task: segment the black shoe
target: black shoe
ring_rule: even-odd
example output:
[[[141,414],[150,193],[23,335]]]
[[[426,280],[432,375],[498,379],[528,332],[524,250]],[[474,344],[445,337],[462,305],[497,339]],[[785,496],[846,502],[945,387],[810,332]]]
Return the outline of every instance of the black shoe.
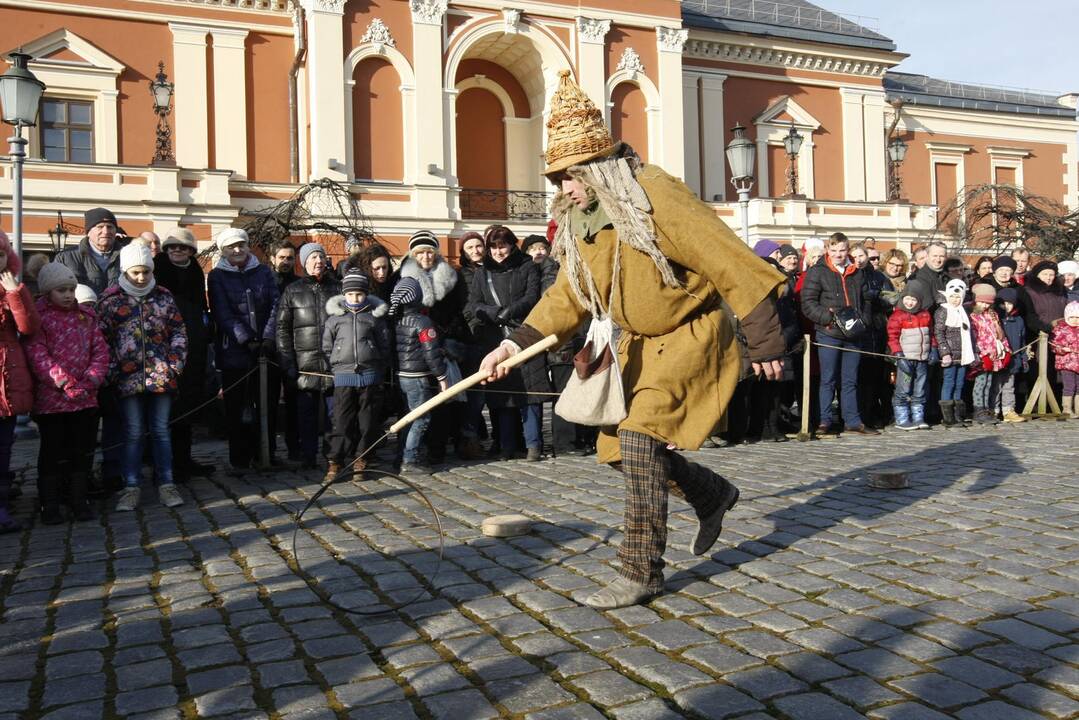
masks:
[[[65,519],[57,506],[51,506],[53,507],[43,508],[41,512],[41,520],[44,525],[57,525],[65,523]]]
[[[200,463],[193,460],[186,465],[186,470],[187,474],[193,477],[208,477],[212,475],[216,469],[215,465],[207,463]]]
[[[93,520],[94,516],[87,502],[83,501],[82,503],[77,503],[71,508],[74,519],[81,522],[86,521]]]
[[[819,437],[822,436],[837,436],[840,431],[836,425],[832,424],[820,424],[814,434]]]

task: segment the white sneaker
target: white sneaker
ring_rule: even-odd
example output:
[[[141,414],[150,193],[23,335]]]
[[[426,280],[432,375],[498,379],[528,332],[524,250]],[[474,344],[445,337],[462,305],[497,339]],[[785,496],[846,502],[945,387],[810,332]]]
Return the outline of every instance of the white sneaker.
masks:
[[[116,506],[116,512],[129,512],[134,510],[139,504],[141,493],[139,487],[127,487],[121,493]]]
[[[185,503],[174,484],[164,484],[159,487],[159,498],[161,503],[165,506],[170,508],[179,506]]]

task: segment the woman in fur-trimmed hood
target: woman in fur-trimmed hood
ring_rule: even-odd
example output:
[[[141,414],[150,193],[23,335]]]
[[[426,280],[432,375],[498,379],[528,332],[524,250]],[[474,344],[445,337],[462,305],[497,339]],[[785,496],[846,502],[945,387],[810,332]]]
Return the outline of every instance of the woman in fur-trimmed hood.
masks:
[[[550,105],[545,175],[560,188],[551,210],[558,227],[553,245],[562,271],[519,329],[483,360],[483,369],[496,378],[495,365],[551,334],[564,344],[586,318],[610,318],[622,330],[617,350],[628,415],[617,427],[602,427],[596,453],[600,462],[617,463],[626,477],[626,509],[618,578],[584,601],[592,607],[607,609],[644,602],[662,591],[668,490],[671,485],[694,507],[700,524],[690,548],[695,555],[706,554],[718,538],[724,513],[738,500],[738,490],[731,483],[668,448],[696,449],[721,419],[741,373],[741,359],[728,313],[738,315],[748,342],[748,354],[756,371],[771,379],[782,376],[781,359],[785,351],[775,301],[786,279],[756,255],[683,183],[656,166],[644,165],[628,145],[613,142],[600,111],[565,71]]]

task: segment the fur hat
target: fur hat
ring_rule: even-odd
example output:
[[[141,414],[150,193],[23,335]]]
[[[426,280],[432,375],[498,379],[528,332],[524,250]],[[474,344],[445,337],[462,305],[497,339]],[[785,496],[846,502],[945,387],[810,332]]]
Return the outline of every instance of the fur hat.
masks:
[[[971,289],[975,301],[993,304],[996,298],[996,289],[991,285],[984,283],[977,283]]]
[[[549,118],[547,122],[547,149],[545,153],[546,167],[543,174],[549,175],[563,171],[571,166],[608,156],[615,152],[618,146],[613,140],[604,121],[602,113],[572,78],[570,70],[562,70],[560,74],[560,81],[551,101]]]
[[[390,302],[390,312],[396,314],[399,308],[403,308],[415,305],[419,303],[422,297],[422,291],[419,283],[416,279],[408,277],[403,277],[394,287],[391,293]]]
[[[367,276],[358,269],[352,267],[345,275],[342,281],[342,292],[359,292],[368,293],[370,284]]]
[[[140,241],[136,240],[123,247],[120,252],[120,269],[122,273],[126,273],[130,269],[134,267],[144,266],[153,271],[154,267],[154,262],[152,253],[149,247]]]
[[[97,225],[103,222],[110,222],[114,227],[118,227],[117,219],[111,210],[99,207],[88,210],[84,213],[84,227],[87,232]]]
[[[1079,317],[1079,301],[1071,301],[1066,305],[1064,313],[1064,318],[1067,319],[1073,317]]]
[[[1066,260],[1058,263],[1058,272],[1060,275],[1071,274],[1079,276],[1079,262],[1072,260]]]
[[[1058,273],[1058,267],[1056,262],[1049,260],[1044,260],[1039,262],[1027,271],[1026,276],[1028,278],[1032,277],[1036,278],[1038,274],[1045,270],[1052,270],[1056,273]]]
[[[197,252],[197,242],[191,230],[181,227],[174,227],[165,234],[164,239],[161,244],[161,248],[164,249],[171,245],[177,245],[189,248]]]
[[[43,266],[38,273],[37,278],[38,294],[44,295],[57,288],[69,285],[72,286],[77,286],[77,280],[72,270],[65,265],[55,262],[50,262]]]
[[[415,250],[419,248],[428,248],[433,249],[437,254],[438,250],[438,241],[435,235],[430,230],[419,230],[410,237],[408,249],[410,254]]]
[[[312,254],[317,252],[322,254],[325,259],[326,254],[325,249],[320,243],[309,242],[302,245],[299,250],[298,254],[300,266],[306,269],[306,263],[308,259]]]
[[[75,295],[77,303],[81,304],[89,302],[92,303],[96,303],[98,298],[96,292],[89,286],[82,284],[77,284],[75,290]]]
[[[992,268],[994,272],[1001,268],[1007,267],[1014,271],[1017,269],[1017,264],[1015,260],[1007,256],[999,256],[992,261]]]
[[[753,250],[756,255],[761,258],[767,258],[780,249],[779,244],[771,240],[765,239],[761,239],[754,245]]]
[[[544,235],[532,234],[527,236],[526,236],[521,246],[521,250],[527,252],[528,247],[534,244],[541,243],[548,245],[548,250],[550,244]]]
[[[249,243],[249,236],[242,228],[228,228],[219,234],[216,240],[216,244],[219,250],[223,250],[229,246],[240,243]]]

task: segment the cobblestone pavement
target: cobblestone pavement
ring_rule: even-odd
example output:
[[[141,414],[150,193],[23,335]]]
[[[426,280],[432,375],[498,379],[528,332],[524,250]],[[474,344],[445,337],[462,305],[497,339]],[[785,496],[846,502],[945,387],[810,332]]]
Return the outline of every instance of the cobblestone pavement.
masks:
[[[711,560],[685,552],[695,524],[684,505],[673,501],[667,594],[646,606],[599,613],[574,601],[613,576],[622,500],[620,476],[583,458],[480,464],[445,471],[421,483],[441,512],[447,536],[445,561],[438,570],[436,530],[420,499],[388,481],[336,485],[298,532],[296,553],[319,589],[311,591],[297,572],[292,514],[318,486],[318,474],[219,475],[186,487],[187,505],[168,511],[147,488],[137,513],[107,513],[95,523],[33,529],[0,539],[0,718],[411,718],[643,719],[689,717],[713,718],[1022,720],[1079,716],[1079,478],[1075,470],[1079,423],[1036,423],[989,430],[942,430],[784,445],[764,444],[690,454],[739,482],[742,494]],[[521,511],[537,519],[532,535],[508,540],[485,539],[477,529],[486,515]],[[423,600],[395,613],[363,618],[333,611],[319,597],[366,610],[419,593]],[[912,471],[910,490],[871,491],[865,473],[892,466]],[[19,442],[19,463],[33,455],[33,443]]]

